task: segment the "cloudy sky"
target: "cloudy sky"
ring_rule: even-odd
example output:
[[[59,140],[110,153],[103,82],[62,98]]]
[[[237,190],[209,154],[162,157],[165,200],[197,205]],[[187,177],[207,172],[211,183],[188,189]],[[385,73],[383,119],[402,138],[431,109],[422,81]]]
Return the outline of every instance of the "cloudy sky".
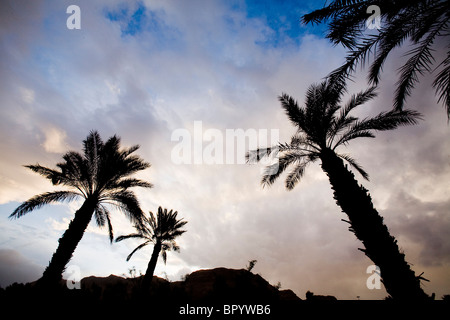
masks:
[[[306,291],[334,295],[340,299],[368,299],[386,297],[385,289],[368,290],[366,268],[373,263],[356,249],[362,246],[341,220],[346,217],[335,203],[327,177],[317,164],[310,166],[303,180],[293,191],[285,191],[282,179],[269,188],[260,187],[260,166],[240,164],[238,158],[231,164],[176,163],[173,150],[181,143],[172,137],[180,128],[192,134],[192,145],[208,146],[206,131],[222,132],[226,144],[226,131],[241,129],[261,133],[259,144],[270,143],[270,129],[278,132],[280,141],[287,141],[294,131],[277,101],[278,95],[285,91],[302,102],[307,86],[320,80],[344,61],[345,49],[331,45],[323,36],[325,28],[299,25],[299,17],[323,4],[316,1],[88,1],[1,1],[0,20],[0,286],[36,280],[42,273],[56,248],[59,239],[80,203],[56,204],[32,212],[17,220],[9,220],[8,216],[22,202],[34,195],[54,189],[49,182],[22,166],[37,163],[53,168],[67,150],[81,150],[81,142],[93,128],[105,139],[114,134],[120,135],[124,146],[139,144],[138,154],[153,165],[138,176],[156,185],[152,190],[136,190],[144,211],[156,211],[159,206],[176,210],[187,221],[186,232],[178,241],[181,253],[169,253],[167,264],[159,263],[155,274],[175,280],[197,269],[219,267],[244,268],[252,258],[258,261],[254,269],[272,284],[279,283],[303,298]],[[450,176],[450,129],[444,109],[438,103],[431,86],[432,78],[424,77],[406,105],[424,114],[424,120],[417,125],[379,134],[376,139],[356,141],[347,149],[371,175],[370,183],[358,178],[371,193],[374,203],[416,272],[431,281],[424,286],[426,293],[435,292],[437,297],[450,293],[450,201],[448,197]],[[128,263],[124,259],[138,243],[133,241],[110,244],[106,232],[91,223],[69,264],[78,267],[82,276],[126,275],[131,267],[144,273],[152,248],[139,251]],[[405,51],[397,50],[385,65],[378,97],[356,112],[360,117],[370,116],[391,108],[397,69]],[[80,7],[81,29],[68,29],[66,8],[74,4]],[[129,222],[118,212],[113,217],[115,236],[134,231]],[[358,91],[367,87],[362,71],[350,86],[350,91]],[[194,141],[194,123],[201,123],[200,141]]]

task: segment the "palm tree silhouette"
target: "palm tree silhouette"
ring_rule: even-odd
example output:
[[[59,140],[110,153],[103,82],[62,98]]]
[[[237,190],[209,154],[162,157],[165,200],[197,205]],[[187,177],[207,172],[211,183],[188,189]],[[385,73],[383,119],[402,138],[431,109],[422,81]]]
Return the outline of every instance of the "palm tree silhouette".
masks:
[[[418,81],[418,76],[430,72],[440,71],[435,77],[433,85],[439,98],[439,102],[443,102],[446,108],[448,117],[450,120],[450,50],[437,64],[436,68],[432,68],[436,61],[435,46],[439,39],[448,45],[450,39],[449,26],[450,10],[449,1],[435,0],[426,1],[420,0],[402,0],[398,1],[382,0],[366,0],[346,1],[334,0],[328,6],[305,15],[301,18],[303,23],[319,23],[330,20],[327,38],[335,44],[340,44],[349,49],[345,64],[330,74],[334,81],[344,81],[356,68],[359,63],[364,64],[373,52],[374,59],[369,72],[369,83],[375,85],[379,83],[380,73],[388,55],[394,48],[402,46],[408,39],[413,47],[407,52],[408,60],[400,69],[400,76],[397,86],[394,101],[394,108],[401,111],[407,96],[409,96],[414,86]],[[381,26],[377,33],[365,33],[366,28],[365,24],[370,15],[366,12],[371,5],[377,5],[380,9]]]
[[[128,255],[126,260],[129,261],[133,254],[137,251],[152,243],[154,244],[153,252],[143,279],[143,287],[147,288],[150,286],[160,252],[165,264],[167,260],[167,250],[179,251],[180,248],[176,244],[175,239],[187,230],[180,230],[188,221],[177,220],[177,211],[173,212],[173,210],[168,211],[159,206],[158,210],[157,217],[150,211],[150,217],[144,217],[142,222],[135,225],[137,232],[128,235],[120,236],[114,241],[119,242],[126,239],[135,238],[146,240],[138,246]]]
[[[375,96],[374,87],[353,95],[346,105],[340,105],[342,95],[346,87],[326,80],[318,85],[311,85],[308,90],[304,107],[299,107],[296,101],[285,93],[278,98],[289,119],[297,129],[289,143],[281,143],[276,147],[256,149],[247,153],[248,163],[256,162],[269,155],[278,154],[278,162],[267,166],[262,178],[262,186],[271,186],[288,167],[293,167],[285,181],[286,188],[291,191],[302,177],[308,164],[320,159],[323,171],[328,175],[334,194],[334,198],[349,219],[350,229],[364,245],[365,249],[360,249],[379,267],[386,290],[392,297],[402,299],[410,298],[421,299],[427,297],[420,286],[420,278],[415,275],[399,250],[396,239],[391,236],[381,217],[373,206],[370,195],[366,189],[359,185],[353,174],[347,168],[343,161],[347,162],[368,180],[368,173],[348,155],[336,153],[336,149],[357,138],[364,137],[374,138],[374,131],[392,130],[402,125],[415,124],[420,117],[419,113],[407,110],[383,112],[372,118],[359,119],[349,115],[352,110]]]
[[[18,218],[33,210],[54,202],[72,201],[77,198],[85,199],[82,205],[76,212],[68,228],[59,240],[59,245],[43,275],[38,283],[54,284],[60,281],[65,267],[76,248],[93,216],[99,227],[107,226],[111,243],[113,239],[113,231],[108,206],[119,209],[134,223],[139,223],[144,215],[140,208],[139,203],[134,193],[128,189],[135,187],[151,188],[152,184],[129,176],[150,166],[138,156],[132,154],[140,147],[137,145],[120,150],[120,138],[114,135],[104,143],[97,131],[91,131],[83,143],[83,154],[74,151],[70,151],[63,155],[63,162],[57,164],[58,169],[51,169],[38,164],[24,166],[52,181],[52,185],[61,185],[69,188],[69,190],[49,192],[34,196],[15,209],[9,218]]]

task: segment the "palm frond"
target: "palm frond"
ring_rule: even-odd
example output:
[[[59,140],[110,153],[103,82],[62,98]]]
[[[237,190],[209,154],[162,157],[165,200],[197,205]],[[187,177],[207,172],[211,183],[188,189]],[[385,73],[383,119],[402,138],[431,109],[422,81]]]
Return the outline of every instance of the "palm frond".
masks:
[[[397,127],[405,125],[414,125],[418,123],[418,121],[422,119],[422,115],[418,112],[413,110],[401,110],[403,111],[391,110],[393,111],[383,112],[372,118],[365,119],[355,124],[351,130],[352,131],[363,131],[370,130],[383,131],[396,129]]]
[[[167,252],[166,250],[162,250],[161,253],[162,258],[165,265],[167,262]]]
[[[99,202],[94,212],[94,216],[96,220],[97,226],[102,227],[106,226],[104,225],[106,224],[108,228],[108,233],[110,241],[112,244],[114,238],[113,229],[110,218],[110,213],[107,208],[100,203]]]
[[[133,192],[126,190],[122,190],[106,194],[102,200],[118,209],[126,215],[131,222],[136,223],[141,223],[144,214],[142,211],[138,200]]]
[[[102,151],[104,144],[98,132],[92,129],[87,137],[83,142],[84,159],[86,159],[88,172],[86,172],[88,183],[89,192],[92,193],[94,185],[96,182],[101,159]]]
[[[355,129],[345,133],[339,139],[334,145],[330,145],[332,150],[336,150],[338,146],[347,144],[350,141],[359,138],[375,138],[374,134],[368,130],[359,130]]]
[[[265,157],[269,156],[273,152],[277,152],[277,147],[271,147],[267,148],[259,148],[255,150],[251,150],[246,153],[246,162],[250,164],[255,164],[260,161]]]
[[[51,203],[58,202],[71,201],[78,197],[82,197],[82,195],[76,192],[70,191],[57,191],[53,192],[49,192],[37,195],[24,202],[18,207],[14,211],[8,218],[18,218],[33,210],[38,209],[43,206]]]
[[[83,191],[84,194],[88,195],[92,195],[96,179],[93,175],[93,170],[90,163],[79,152],[70,151],[63,155],[63,162],[57,164],[61,171],[62,179],[61,184],[75,187]]]
[[[61,176],[61,172],[60,172],[56,170],[45,167],[38,164],[34,165],[27,165],[23,166],[43,176],[52,182],[53,185],[57,185],[60,184],[63,177]]]
[[[345,160],[355,169],[360,173],[363,178],[369,181],[369,176],[367,172],[356,162],[353,158],[346,154],[337,154],[338,156],[339,157]]]
[[[118,188],[126,189],[130,188],[135,187],[152,188],[153,186],[154,185],[148,182],[133,178],[126,178],[128,179],[123,179],[117,182],[115,186]]]
[[[355,122],[339,139],[332,147],[333,151],[339,146],[345,144],[354,139],[362,137],[372,138],[376,137],[372,131],[383,131],[396,129],[397,127],[405,125],[412,125],[417,124],[418,120],[423,119],[419,112],[411,110],[403,110],[401,111],[393,110],[388,112],[383,112],[372,118],[368,118]]]
[[[301,163],[297,164],[293,170],[289,173],[285,181],[285,185],[288,190],[292,190],[295,187],[302,177],[304,175],[305,169],[309,161],[304,161]]]
[[[418,74],[422,75],[426,72],[430,72],[431,66],[435,60],[432,53],[434,50],[430,47],[441,30],[448,22],[447,18],[439,24],[434,26],[425,39],[421,41],[417,47],[409,51],[406,55],[412,55],[404,65],[400,69],[400,78],[397,84],[396,94],[394,102],[394,108],[398,110],[402,109],[406,97],[410,95],[415,83],[418,81]]]
[[[303,128],[305,124],[305,115],[304,110],[299,107],[298,104],[292,97],[285,93],[283,93],[283,94],[279,96],[279,101],[280,101],[283,108],[290,121],[296,126]]]
[[[375,86],[379,84],[380,72],[389,54],[397,47],[401,46],[411,35],[416,27],[416,16],[414,10],[408,10],[396,16],[396,18],[384,28],[380,31],[379,40],[377,44],[377,53],[374,60],[369,69],[369,83]]]
[[[375,87],[372,87],[364,91],[362,91],[357,94],[352,95],[348,103],[342,108],[339,116],[335,117],[329,128],[327,136],[328,138],[328,147],[332,148],[334,140],[339,133],[344,130],[357,121],[357,117],[349,117],[349,113],[355,108],[359,106],[376,97]]]
[[[180,251],[180,247],[177,245],[175,241],[173,241],[171,245],[171,249],[175,252],[179,252]]]
[[[293,151],[284,152],[278,157],[278,162],[267,166],[264,172],[261,182],[262,186],[268,186],[272,185],[287,168],[287,167],[296,162],[300,163],[305,156],[308,154],[300,151],[292,150]]]
[[[97,226],[100,227],[106,226],[105,225],[106,221],[105,212],[107,210],[104,206],[99,203],[95,209],[94,213],[94,217],[96,221]]]
[[[133,146],[132,146],[126,149],[122,152],[124,157],[126,157],[138,150],[140,147],[140,145],[135,145]]]
[[[448,51],[446,59],[439,65],[444,67],[439,73],[436,77],[433,83],[433,87],[436,88],[436,93],[439,97],[438,101],[440,102],[442,101],[446,107],[447,115],[450,120],[450,51]]]
[[[109,211],[106,211],[106,218],[108,229],[108,233],[110,241],[110,243],[112,243],[114,238],[114,235],[112,223],[111,223]]]
[[[368,5],[363,3],[353,3],[345,5],[345,11],[341,9],[339,14],[334,14],[333,20],[329,24],[330,28],[326,36],[333,44],[341,44],[345,47],[351,49],[356,45],[357,41],[362,34],[365,26],[361,21],[367,19],[366,8],[367,10]]]
[[[314,11],[301,17],[301,21],[303,24],[307,24],[311,23],[312,24],[324,22],[326,20],[335,18],[349,11],[357,5],[363,4],[367,2],[362,0],[358,1],[352,0],[354,1],[334,1],[327,6],[320,9]],[[364,12],[365,14],[365,10],[358,10]]]
[[[324,22],[328,23],[328,32],[326,36],[334,45],[340,44],[349,49],[345,63],[327,76],[334,82],[343,82],[349,79],[356,70],[357,64],[363,67],[373,55],[374,60],[371,62],[368,75],[369,84],[376,85],[380,82],[380,75],[384,64],[391,52],[398,47],[412,45],[413,49],[409,51],[410,58],[399,69],[399,79],[397,83],[394,101],[394,109],[402,110],[406,100],[419,80],[419,76],[432,71],[435,57],[435,49],[438,37],[444,42],[448,41],[450,20],[449,19],[448,1],[433,0],[429,1],[415,0],[406,0],[392,1],[386,0],[362,1],[342,1],[336,0],[331,2],[323,8],[312,12],[302,17],[302,22],[306,24],[310,23],[314,24]],[[381,26],[376,34],[365,32],[367,16],[366,9],[371,5],[377,5],[381,10]],[[444,70],[435,79],[434,85],[439,102],[443,102],[447,110],[447,115],[450,120],[450,102],[447,98],[449,86],[440,85],[444,80],[448,70]]]
[[[141,239],[145,239],[147,238],[143,235],[139,233],[132,233],[134,234],[122,235],[120,236],[115,239],[115,242],[119,242],[127,239],[136,238]]]
[[[346,62],[341,66],[331,72],[328,76],[331,82],[340,83],[345,83],[349,79],[351,74],[356,70],[356,66],[360,63],[364,64],[370,57],[371,53],[375,50],[378,44],[382,38],[380,34],[376,35],[370,35],[363,39],[361,43],[356,44],[352,50],[347,53]]]
[[[402,125],[410,125],[417,124],[418,120],[421,119],[421,114],[416,111],[411,110],[397,111],[393,110],[388,112],[383,112],[372,118],[367,118],[360,121],[355,124],[351,129],[351,131],[375,130],[380,131],[391,130],[396,128]]]
[[[129,261],[133,255],[134,253],[143,248],[151,242],[149,241],[147,241],[143,243],[138,246],[127,256],[126,261]]]
[[[119,182],[125,178],[139,171],[147,169],[150,165],[150,164],[142,160],[138,155],[129,155],[136,150],[137,150],[138,146],[123,150],[119,150],[120,138],[116,136],[113,136],[105,143],[102,149],[99,166],[99,170],[97,174],[97,188],[100,190],[114,189]]]

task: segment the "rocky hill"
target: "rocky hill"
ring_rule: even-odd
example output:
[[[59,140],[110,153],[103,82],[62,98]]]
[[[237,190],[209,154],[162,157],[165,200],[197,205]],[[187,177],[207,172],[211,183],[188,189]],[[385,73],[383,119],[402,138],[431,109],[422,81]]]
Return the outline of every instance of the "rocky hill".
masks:
[[[95,313],[105,318],[105,312],[116,319],[118,310],[126,311],[128,317],[130,312],[139,316],[143,311],[148,315],[164,315],[156,318],[177,319],[199,319],[204,317],[207,310],[212,319],[236,319],[229,316],[259,315],[272,316],[276,314],[277,320],[280,315],[287,314],[308,308],[316,308],[313,301],[326,302],[330,297],[323,299],[309,292],[308,300],[302,300],[291,290],[279,290],[270,284],[261,276],[244,269],[216,268],[196,271],[186,276],[183,281],[177,281],[173,282],[154,276],[150,288],[144,289],[141,285],[143,277],[127,278],[112,275],[105,277],[98,277],[92,276],[81,279],[79,289],[68,289],[66,281],[62,280],[58,287],[48,288],[43,288],[35,283],[21,284],[14,284],[5,289],[0,290],[0,302],[11,309],[29,313],[34,317],[39,314],[46,315],[56,313],[55,308],[64,310],[65,314],[72,316],[76,314],[83,316]],[[192,316],[191,312],[203,312],[202,317],[185,317]],[[230,314],[233,306],[235,314]],[[23,308],[25,301],[27,306]],[[308,302],[312,301],[313,305]]]
[[[252,301],[260,303],[274,301],[297,301],[302,300],[290,290],[278,290],[258,274],[254,274],[244,269],[216,268],[196,271],[187,276],[184,281],[171,282],[155,276],[153,278],[151,287],[148,295],[155,300],[166,300],[202,303],[209,303],[221,301]],[[81,291],[85,296],[98,301],[109,301],[113,300],[130,301],[143,294],[138,288],[142,277],[132,278],[124,278],[113,275],[106,277],[88,277],[81,280]]]

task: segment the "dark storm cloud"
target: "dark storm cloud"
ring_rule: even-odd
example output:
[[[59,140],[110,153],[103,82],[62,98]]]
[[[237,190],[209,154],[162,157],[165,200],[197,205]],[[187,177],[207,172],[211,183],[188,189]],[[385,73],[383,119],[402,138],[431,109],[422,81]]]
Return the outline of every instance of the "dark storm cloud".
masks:
[[[0,249],[0,287],[4,288],[9,285],[15,282],[27,282],[34,281],[38,279],[44,268],[32,262],[32,260],[28,259],[18,252],[19,251],[8,249]]]
[[[391,222],[390,226],[393,231],[398,234],[407,241],[418,245],[420,249],[419,258],[421,262],[424,266],[444,266],[450,264],[450,240],[448,236],[448,230],[450,230],[450,201],[438,201],[432,202],[422,201],[414,197],[403,192],[399,192],[390,198],[384,214],[390,217]]]

